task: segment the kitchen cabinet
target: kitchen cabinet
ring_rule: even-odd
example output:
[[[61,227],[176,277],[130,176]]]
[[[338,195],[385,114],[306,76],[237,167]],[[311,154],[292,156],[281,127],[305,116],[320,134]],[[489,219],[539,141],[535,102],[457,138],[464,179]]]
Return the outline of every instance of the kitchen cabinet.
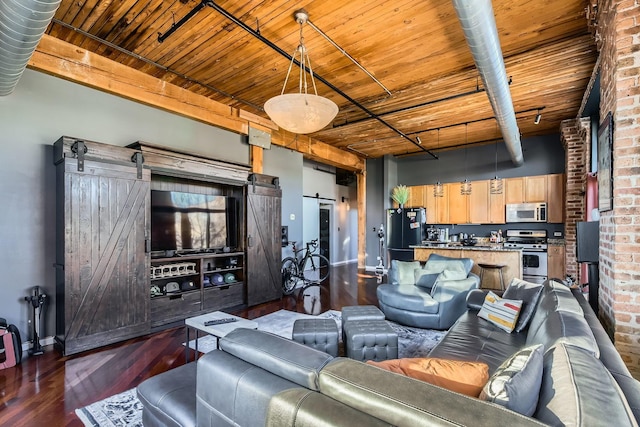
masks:
[[[503,184],[503,190],[505,197],[505,204],[522,203],[524,202],[525,193],[524,186],[524,177],[519,177],[515,178],[508,178],[504,179]]]
[[[564,219],[564,173],[538,176],[507,178],[503,179],[503,192],[499,194],[490,194],[490,180],[472,181],[472,191],[470,195],[464,196],[460,194],[460,182],[444,183],[444,197],[434,197],[434,185],[414,186],[410,187],[411,194],[408,207],[427,207],[427,224],[505,224],[505,204],[522,203],[547,202],[548,223],[562,223]]]
[[[525,196],[524,201],[525,203],[536,202],[543,202],[547,201],[547,175],[541,175],[539,176],[530,176],[524,178],[524,191]]]
[[[548,244],[547,261],[548,267],[548,274],[547,272],[549,278],[555,278],[564,279],[566,274],[565,271],[565,246],[561,244]]]
[[[544,202],[547,200],[547,175],[541,175],[539,176],[521,177],[504,179],[505,204],[521,203]]]
[[[410,186],[409,189],[410,193],[408,202],[406,207],[426,207],[425,198],[426,185],[419,185],[417,186]]]
[[[449,190],[447,185],[445,183],[443,195],[442,197],[435,197],[434,190],[435,185],[426,185],[423,193],[425,204],[427,217],[426,224],[449,224]]]
[[[506,220],[505,197],[504,187],[503,192],[499,194],[489,194],[489,223],[494,224],[505,224]]]
[[[565,181],[564,174],[551,174],[547,176],[547,194],[546,198],[547,204],[547,223],[564,223],[564,212],[565,198],[564,183]]]
[[[469,217],[469,209],[470,205],[469,203],[470,195],[462,195],[460,191],[461,183],[449,183],[445,185],[445,191],[448,192],[448,207],[449,219],[448,223],[455,224],[467,224],[470,222]],[[472,193],[476,190],[472,183]]]
[[[490,223],[490,211],[489,202],[490,204],[489,184],[489,180],[484,180],[480,181],[474,181],[472,184],[472,191],[470,195],[465,197],[468,197],[469,222],[473,224],[485,224]]]
[[[444,193],[442,197],[435,197],[436,213],[436,219],[438,224],[447,224],[451,223],[450,218],[450,210],[449,201],[451,188],[451,184],[444,184]]]

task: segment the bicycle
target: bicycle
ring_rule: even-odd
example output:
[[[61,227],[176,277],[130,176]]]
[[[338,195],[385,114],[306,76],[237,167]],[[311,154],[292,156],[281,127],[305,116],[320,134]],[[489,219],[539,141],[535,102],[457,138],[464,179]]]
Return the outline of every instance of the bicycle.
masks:
[[[319,239],[315,239],[310,242],[306,242],[306,249],[296,249],[296,242],[291,242],[293,248],[294,256],[285,258],[282,262],[281,268],[283,284],[283,293],[286,295],[292,294],[299,280],[304,281],[304,287],[320,283],[326,279],[329,273],[328,269],[329,263],[328,259],[322,255],[313,253],[317,248]],[[302,258],[297,255],[304,251]]]

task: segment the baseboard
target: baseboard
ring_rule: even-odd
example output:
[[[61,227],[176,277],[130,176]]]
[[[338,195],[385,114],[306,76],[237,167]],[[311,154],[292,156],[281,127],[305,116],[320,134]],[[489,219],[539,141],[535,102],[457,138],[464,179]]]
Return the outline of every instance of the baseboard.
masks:
[[[41,346],[53,345],[54,343],[54,338],[53,336],[49,336],[41,339],[39,340]],[[23,357],[26,355],[23,353],[28,352],[28,351],[32,346],[32,341],[30,340],[22,343],[22,347]]]
[[[350,259],[352,260],[347,260],[343,261],[335,262],[331,264],[332,266],[345,265],[353,263],[357,263],[357,259]]]

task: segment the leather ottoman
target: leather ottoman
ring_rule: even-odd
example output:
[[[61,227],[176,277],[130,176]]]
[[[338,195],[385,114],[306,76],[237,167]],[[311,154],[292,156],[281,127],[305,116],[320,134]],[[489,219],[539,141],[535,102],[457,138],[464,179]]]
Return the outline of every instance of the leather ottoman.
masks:
[[[363,320],[352,320],[344,324],[345,346],[346,356],[352,359],[363,361],[371,360],[375,361],[379,361],[398,358],[398,336],[391,326],[385,320],[373,319],[365,319]]]
[[[347,322],[357,320],[384,320],[385,316],[383,312],[375,306],[371,305],[364,305],[360,306],[346,306],[341,309],[342,329],[342,336],[343,342],[346,342],[346,338],[344,326],[345,326]]]
[[[292,337],[293,341],[295,341],[305,345],[324,352],[336,357],[338,356],[338,330],[336,322],[332,319],[299,319],[294,322]]]

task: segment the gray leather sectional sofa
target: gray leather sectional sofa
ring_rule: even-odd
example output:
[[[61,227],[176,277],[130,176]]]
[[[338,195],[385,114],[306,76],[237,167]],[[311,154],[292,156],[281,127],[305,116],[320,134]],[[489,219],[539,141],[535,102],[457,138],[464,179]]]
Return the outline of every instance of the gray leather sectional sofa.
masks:
[[[143,417],[145,426],[343,426],[510,425],[525,426],[530,425],[619,426],[636,425],[640,412],[640,385],[631,376],[592,310],[580,294],[554,282],[547,282],[527,330],[508,334],[476,315],[485,295],[480,290],[470,293],[470,309],[452,327],[429,356],[462,360],[475,360],[487,363],[491,374],[515,351],[532,344],[543,344],[545,349],[541,388],[529,392],[538,394],[538,404],[532,417],[524,416],[502,406],[452,392],[433,385],[345,358],[337,358],[278,336],[259,331],[238,329],[221,340],[219,349],[202,356],[199,360],[148,379],[138,387],[138,395],[144,406]]]

